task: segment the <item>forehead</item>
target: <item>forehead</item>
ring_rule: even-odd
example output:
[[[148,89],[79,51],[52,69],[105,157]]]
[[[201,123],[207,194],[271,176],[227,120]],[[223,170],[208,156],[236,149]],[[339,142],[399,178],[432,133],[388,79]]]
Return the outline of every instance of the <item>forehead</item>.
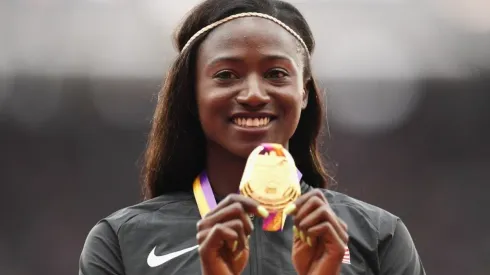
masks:
[[[228,53],[255,54],[253,53],[270,54],[279,54],[286,55],[295,60],[298,60],[301,55],[302,51],[301,45],[293,35],[279,25],[267,19],[254,17],[246,17],[232,20],[217,27],[213,30],[203,42],[199,50],[200,58],[207,59],[219,54]]]

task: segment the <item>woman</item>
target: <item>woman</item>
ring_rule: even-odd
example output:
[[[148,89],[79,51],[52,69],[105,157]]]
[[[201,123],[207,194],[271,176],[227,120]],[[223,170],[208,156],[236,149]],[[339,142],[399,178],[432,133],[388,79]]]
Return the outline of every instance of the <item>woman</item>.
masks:
[[[88,235],[80,260],[79,275],[125,274],[129,275],[162,274],[426,274],[407,229],[398,218],[383,210],[338,193],[326,190],[327,175],[322,165],[316,142],[323,122],[322,97],[310,72],[310,56],[314,48],[314,41],[308,25],[302,15],[290,4],[276,0],[209,0],[197,6],[187,17],[175,36],[180,53],[167,75],[156,109],[146,154],[143,189],[145,202],[120,210],[99,222]],[[255,201],[237,194],[239,184],[247,158],[254,148],[264,142],[281,144],[290,151],[302,176],[300,197],[285,210],[289,214],[281,232],[268,232],[261,229],[263,219],[270,214]],[[196,200],[206,188],[207,204],[198,206]]]

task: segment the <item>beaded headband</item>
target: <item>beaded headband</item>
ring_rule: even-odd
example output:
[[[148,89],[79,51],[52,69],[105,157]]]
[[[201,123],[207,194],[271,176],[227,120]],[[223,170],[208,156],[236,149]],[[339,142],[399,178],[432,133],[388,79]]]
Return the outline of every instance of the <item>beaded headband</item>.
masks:
[[[193,41],[195,40],[203,34],[215,28],[220,25],[230,21],[238,18],[249,17],[257,17],[267,19],[281,26],[295,37],[302,45],[305,49],[307,54],[309,55],[309,51],[307,45],[299,35],[292,29],[281,21],[269,15],[261,13],[251,12],[247,12],[245,13],[241,13],[230,16],[215,22],[203,28],[193,35],[187,42],[182,49],[181,52],[184,52],[188,48],[189,48]]]

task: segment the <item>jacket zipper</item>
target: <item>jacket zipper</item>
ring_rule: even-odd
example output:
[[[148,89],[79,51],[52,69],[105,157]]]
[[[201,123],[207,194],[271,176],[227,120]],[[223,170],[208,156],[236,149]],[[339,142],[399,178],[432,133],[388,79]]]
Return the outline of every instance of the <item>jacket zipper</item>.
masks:
[[[252,234],[250,245],[250,271],[251,275],[259,275],[260,273],[260,262],[259,264],[260,258],[260,242],[261,234],[262,220],[257,217],[254,217],[253,220],[254,227],[255,229]]]

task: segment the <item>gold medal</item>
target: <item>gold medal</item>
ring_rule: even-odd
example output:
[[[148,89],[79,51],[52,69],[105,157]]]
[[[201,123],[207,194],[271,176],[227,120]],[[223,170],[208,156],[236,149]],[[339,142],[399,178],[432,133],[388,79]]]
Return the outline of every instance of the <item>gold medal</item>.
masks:
[[[297,169],[293,159],[289,152],[279,144],[262,144],[251,153],[248,159],[240,185],[240,193],[255,200],[267,209],[271,215],[270,217],[265,219],[263,226],[264,230],[271,231],[281,230],[284,224],[285,218],[283,214],[283,210],[289,203],[293,202],[300,196],[301,192]]]

